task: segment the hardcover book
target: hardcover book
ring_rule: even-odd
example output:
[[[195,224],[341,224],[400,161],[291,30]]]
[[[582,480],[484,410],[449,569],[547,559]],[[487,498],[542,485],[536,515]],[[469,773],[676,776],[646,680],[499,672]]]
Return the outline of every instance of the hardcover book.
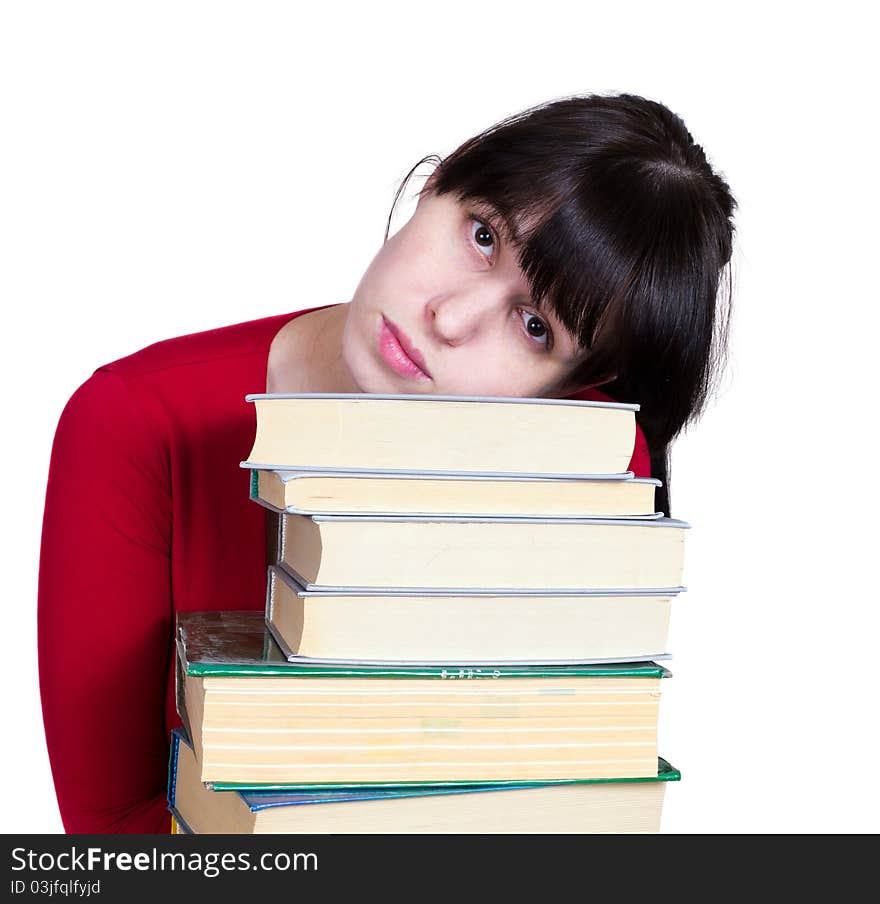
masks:
[[[419,595],[405,590],[361,592],[309,591],[282,567],[269,566],[267,579],[266,624],[289,660],[335,660],[473,665],[507,662],[530,663],[656,660],[665,658],[672,598],[683,588],[617,591],[514,594],[427,591]]]
[[[682,585],[685,531],[690,525],[674,519],[468,518],[457,516],[309,516],[286,513],[280,516],[278,559],[307,590],[401,588],[414,589],[496,590],[511,594],[550,590],[601,590],[670,588]]]
[[[585,476],[626,473],[635,445],[635,414],[639,405],[572,400],[420,395],[339,394],[248,394],[245,399],[256,407],[256,436],[244,467],[277,470],[415,471],[454,474],[470,473]]]
[[[657,773],[657,722],[661,680],[670,673],[655,662],[557,666],[330,666],[289,663],[272,639],[259,612],[179,613],[177,631],[178,707],[195,751],[200,781],[254,784],[362,784],[511,781],[654,777]]]
[[[655,510],[654,499],[659,480],[634,478],[631,471],[621,477],[602,475],[588,479],[474,475],[451,476],[422,473],[390,474],[363,472],[343,472],[251,470],[251,498],[272,511],[302,514],[428,515],[598,517],[661,517]]]
[[[213,790],[200,781],[197,757],[184,732],[176,729],[172,734],[168,792],[169,807],[179,828],[185,832],[204,834],[317,833],[494,833],[655,833],[659,830],[666,783],[680,780],[680,773],[660,757],[655,775],[636,779],[602,779],[573,782],[521,783],[493,783],[452,786],[425,785],[394,788],[345,788],[261,791]]]

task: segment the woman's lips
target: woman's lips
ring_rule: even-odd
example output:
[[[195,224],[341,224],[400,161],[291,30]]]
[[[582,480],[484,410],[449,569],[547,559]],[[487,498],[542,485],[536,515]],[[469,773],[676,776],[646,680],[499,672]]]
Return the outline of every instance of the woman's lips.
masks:
[[[411,379],[427,380],[431,378],[422,356],[412,345],[404,333],[382,315],[378,341],[378,349],[380,354],[385,361],[398,375]]]

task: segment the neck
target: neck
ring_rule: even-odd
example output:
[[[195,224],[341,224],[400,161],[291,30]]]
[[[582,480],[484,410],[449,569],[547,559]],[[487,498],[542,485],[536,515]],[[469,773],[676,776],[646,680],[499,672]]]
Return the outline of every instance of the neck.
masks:
[[[360,391],[343,360],[342,345],[343,332],[348,313],[348,304],[340,304],[310,312],[288,322],[276,338],[270,351],[267,379],[267,392],[280,392],[351,393]]]
[[[324,392],[355,392],[359,391],[343,359],[343,333],[348,314],[349,306],[347,302],[313,312],[306,333],[311,343],[305,347],[304,359],[315,385],[321,387],[307,391]]]

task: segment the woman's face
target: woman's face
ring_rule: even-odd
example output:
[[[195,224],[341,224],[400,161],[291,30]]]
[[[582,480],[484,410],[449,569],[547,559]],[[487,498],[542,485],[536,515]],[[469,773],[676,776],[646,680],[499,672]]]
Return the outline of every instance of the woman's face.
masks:
[[[385,393],[537,397],[553,395],[584,354],[552,314],[538,312],[512,246],[505,241],[500,220],[487,206],[462,203],[451,195],[423,194],[410,221],[383,245],[360,281],[349,306],[343,339],[343,359],[359,388],[365,392]]]

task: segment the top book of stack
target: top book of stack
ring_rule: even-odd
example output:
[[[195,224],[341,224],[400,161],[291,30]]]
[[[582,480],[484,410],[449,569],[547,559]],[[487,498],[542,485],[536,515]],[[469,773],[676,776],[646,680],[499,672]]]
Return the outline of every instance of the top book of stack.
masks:
[[[336,394],[251,394],[245,398],[256,405],[257,429],[254,444],[243,468],[276,470],[282,469],[359,472],[510,475],[525,477],[589,477],[599,475],[629,476],[628,467],[634,449],[637,405],[599,401],[422,395]]]

